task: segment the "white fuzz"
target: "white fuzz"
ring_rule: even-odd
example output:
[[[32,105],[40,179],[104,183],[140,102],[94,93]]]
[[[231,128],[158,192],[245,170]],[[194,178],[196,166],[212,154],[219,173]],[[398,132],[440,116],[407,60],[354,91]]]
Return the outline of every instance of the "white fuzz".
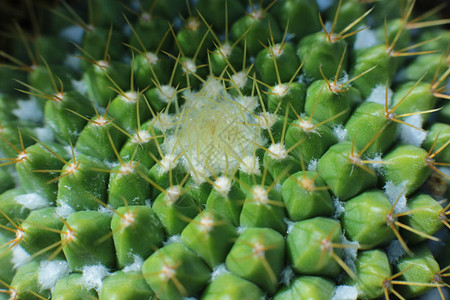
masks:
[[[111,216],[115,215],[114,214],[114,213],[109,207],[105,207],[100,205],[98,209],[99,212],[106,215]]]
[[[165,246],[173,243],[180,243],[182,242],[181,237],[181,235],[174,235],[170,237],[169,237],[167,241],[163,242],[164,247]]]
[[[173,169],[177,166],[178,162],[179,161],[175,160],[177,158],[173,155],[169,154],[170,155],[166,155],[161,159],[160,163],[161,171],[164,173],[166,173]]]
[[[133,173],[136,167],[137,167],[137,163],[132,161],[125,163],[121,166],[120,171],[119,169],[120,174],[128,174]]]
[[[351,286],[341,285],[336,287],[335,292],[333,296],[332,300],[356,300],[358,297],[358,292],[356,288],[357,287]]]
[[[49,203],[46,198],[41,197],[41,196],[36,193],[27,193],[29,194],[24,194],[15,196],[14,199],[16,202],[27,208],[31,210],[35,210],[41,208],[48,207]]]
[[[265,256],[265,248],[263,244],[259,242],[252,244],[252,254],[256,257],[264,258]]]
[[[38,104],[38,102],[36,98],[31,96],[29,100],[19,100],[16,102],[18,106],[18,108],[12,110],[12,113],[19,118],[19,120],[25,121],[38,122],[43,119],[43,113]]]
[[[188,59],[185,60],[183,65],[182,68],[184,72],[189,73],[196,73],[197,66],[193,60],[188,58]]]
[[[317,171],[317,169],[318,159],[314,159],[310,161],[307,167],[307,170],[310,171],[315,171],[313,172]]]
[[[231,55],[232,49],[231,45],[228,43],[223,44],[219,49],[219,52],[225,57],[229,57]]]
[[[260,186],[256,186],[252,188],[251,193],[253,197],[253,200],[259,205],[263,204],[264,205],[268,204],[269,199],[268,196],[268,192],[264,189],[265,188]]]
[[[244,226],[240,226],[236,228],[236,230],[238,234],[239,235],[240,235],[249,227]]]
[[[133,135],[132,139],[131,139],[133,143],[139,144],[141,145],[149,141],[152,137],[152,136],[148,131],[144,130],[140,130]]]
[[[284,51],[283,46],[284,45],[279,44],[275,44],[274,46],[270,48],[270,52],[272,56],[278,57],[282,55]]]
[[[154,124],[154,127],[162,131],[164,131],[168,130],[173,127],[173,123],[174,117],[169,114],[165,113],[161,113],[163,114],[158,115],[157,119]]]
[[[262,112],[264,113],[260,113],[257,119],[258,119],[258,124],[262,129],[267,130],[271,128],[275,123],[277,121],[276,116],[277,115],[267,112]]]
[[[139,272],[142,270],[142,266],[144,261],[140,256],[133,254],[134,262],[131,264],[124,267],[122,271],[126,273],[131,272]]]
[[[209,213],[204,213],[200,219],[198,226],[200,226],[203,231],[207,233],[209,233],[212,229],[214,225],[214,221],[213,216]]]
[[[381,163],[371,163],[371,165],[375,170],[379,175],[382,171],[383,164]],[[381,154],[377,154],[372,158],[369,160],[373,161],[377,161],[382,162],[382,156]]]
[[[56,213],[60,216],[65,219],[75,212],[75,210],[64,201],[60,200],[56,209]]]
[[[346,141],[347,136],[348,132],[347,131],[342,124],[338,124],[338,125],[333,126],[333,132],[334,134],[337,138],[339,142],[343,142]]]
[[[403,247],[399,241],[397,240],[393,240],[387,247],[387,252],[388,258],[390,263],[395,265],[402,256],[406,254],[406,253]]]
[[[252,112],[259,106],[259,102],[257,97],[255,96],[245,96],[241,97],[237,97],[236,100],[240,105],[247,110]]]
[[[291,266],[287,266],[282,270],[280,282],[284,284],[285,286],[289,286],[292,280],[294,279],[295,275],[295,274]]]
[[[248,80],[247,73],[241,71],[231,76],[231,80],[236,88],[241,89],[244,87]]]
[[[159,87],[157,93],[160,99],[161,100],[166,103],[173,102],[176,100],[176,92],[177,92],[175,88],[171,86],[167,85],[163,85]]]
[[[216,179],[213,186],[215,190],[223,196],[226,198],[231,189],[231,180],[228,178],[224,176],[221,176]]]
[[[214,78],[208,78],[208,79],[204,84],[202,90],[199,92],[204,94],[205,97],[216,97],[220,96],[224,89],[223,83],[219,80]]]
[[[86,95],[88,90],[88,86],[83,79],[78,80],[72,79],[71,82],[74,90],[78,92],[83,95]],[[77,58],[71,55],[68,55],[72,58],[76,59],[76,62],[79,63],[80,59]]]
[[[259,157],[255,156],[245,156],[239,166],[240,170],[246,174],[251,175],[259,175],[261,174],[259,166]]]
[[[54,140],[54,134],[52,130],[47,126],[43,126],[45,127],[38,127],[34,129],[35,134],[37,139],[42,142],[53,142]]]
[[[83,27],[75,25],[71,25],[66,27],[61,30],[59,35],[63,38],[68,41],[74,42],[76,44],[81,44],[84,33]]]
[[[188,164],[190,163],[186,161],[186,163],[184,163],[185,167],[188,169],[191,176],[196,184],[199,185],[207,181],[205,180],[211,175],[209,171],[204,166],[198,165],[192,166]]]
[[[271,144],[269,148],[268,147],[269,152],[269,156],[273,159],[277,160],[281,160],[287,158],[288,156],[287,152],[285,148],[284,144],[277,143],[275,144]]]
[[[278,84],[271,88],[271,93],[276,96],[279,97],[283,97],[288,93],[289,89],[289,87],[285,84]]]
[[[356,40],[355,38],[354,48],[355,50],[365,48],[371,47],[379,44],[379,42],[377,38],[376,39],[376,35],[375,31],[367,28],[356,34]]]
[[[128,91],[122,96],[121,97],[123,101],[132,103],[136,103],[138,99],[138,94],[136,92],[132,91]]]
[[[85,266],[83,267],[82,272],[82,285],[88,290],[95,288],[98,292],[100,290],[102,286],[102,279],[109,275],[109,271],[108,270],[104,265],[98,264],[99,265]]]
[[[223,274],[229,273],[229,272],[226,267],[225,264],[222,264],[215,266],[211,274],[211,277],[210,282],[212,282],[217,278]]]
[[[181,195],[181,190],[180,186],[176,185],[178,186],[172,186],[167,189],[166,198],[167,198],[167,202],[169,205],[173,205],[179,198]]]
[[[294,228],[295,222],[292,221],[288,218],[284,218],[284,221],[287,225],[287,229],[286,233],[289,234],[291,233]]]
[[[389,181],[385,184],[384,188],[385,194],[393,206],[398,197],[399,199],[394,209],[394,213],[399,213],[406,212],[407,210],[407,200],[405,196],[405,190],[407,183],[407,181],[403,181],[401,184],[397,185],[390,181]]]
[[[11,261],[13,264],[15,269],[19,268],[21,266],[27,263],[32,259],[31,255],[26,252],[21,246],[17,246],[12,248],[12,257]]]
[[[384,106],[385,104],[386,90],[386,86],[380,84],[373,88],[370,95],[366,100],[366,101],[380,104]],[[393,92],[392,90],[388,88],[387,98],[388,108],[390,105],[392,100]]]
[[[56,260],[50,261],[44,260],[46,261],[42,261],[38,270],[38,283],[42,289],[52,289],[56,283],[59,279],[69,275],[70,271],[71,271],[69,266],[67,262],[62,260]]]
[[[152,52],[147,52],[145,56],[146,56],[147,61],[151,64],[156,64],[158,61],[159,60],[156,54]]]
[[[400,138],[403,143],[408,143],[420,147],[420,146],[426,137],[426,132],[424,132],[403,124],[400,124]],[[409,124],[410,124],[418,128],[422,128],[423,123],[423,119],[421,115],[413,115],[407,117],[402,120]]]
[[[335,212],[333,218],[338,219],[339,219],[343,212],[344,214],[345,210],[345,209],[343,205],[344,202],[340,201],[339,198],[335,197],[333,197],[332,200],[333,200],[333,204],[335,209]]]
[[[106,118],[104,116],[100,116],[96,118],[92,123],[97,126],[102,126],[107,125],[110,121]]]
[[[352,245],[352,247],[344,248],[343,247],[344,260],[346,264],[352,271],[356,273],[356,267],[355,262],[357,258],[357,253],[360,246],[360,244],[356,241],[352,242],[347,239],[343,233],[341,236],[341,243],[345,245]]]

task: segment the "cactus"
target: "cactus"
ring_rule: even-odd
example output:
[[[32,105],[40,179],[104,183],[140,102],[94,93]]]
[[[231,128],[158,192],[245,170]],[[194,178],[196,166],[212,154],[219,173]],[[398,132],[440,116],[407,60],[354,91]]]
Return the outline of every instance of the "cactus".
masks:
[[[269,1],[219,0],[215,1],[91,0],[68,5],[64,0],[44,12],[28,2],[35,34],[31,37],[17,25],[11,54],[1,51],[0,93],[0,299],[357,299],[433,297],[449,298],[450,213],[449,208],[450,125],[448,116],[449,32],[441,27],[449,22],[436,17],[441,6],[420,14],[414,9],[415,1],[339,1],[289,0]],[[37,28],[41,16],[44,26]]]

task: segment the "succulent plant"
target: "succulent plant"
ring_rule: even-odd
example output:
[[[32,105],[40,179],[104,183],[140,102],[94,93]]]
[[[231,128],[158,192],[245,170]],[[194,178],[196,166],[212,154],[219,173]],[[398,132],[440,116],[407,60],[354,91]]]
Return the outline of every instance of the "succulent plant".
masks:
[[[307,0],[253,1],[235,0],[195,1],[173,0],[92,0],[71,4],[62,1],[49,11],[31,11],[34,36],[17,27],[11,54],[0,52],[5,62],[0,70],[0,299],[352,299],[449,297],[450,239],[449,211],[450,121],[448,87],[450,32],[441,27],[449,22],[436,16],[440,6],[418,14],[414,1],[321,1]]]

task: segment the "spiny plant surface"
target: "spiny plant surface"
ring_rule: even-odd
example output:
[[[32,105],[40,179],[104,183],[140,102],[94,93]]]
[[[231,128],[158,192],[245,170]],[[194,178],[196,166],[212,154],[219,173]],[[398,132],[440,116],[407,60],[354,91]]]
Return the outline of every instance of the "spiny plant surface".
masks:
[[[0,71],[0,154],[0,299],[377,299],[409,299],[422,296],[426,299],[448,299],[450,253],[449,242],[449,189],[450,139],[448,82],[450,33],[442,27],[449,21],[437,17],[443,6],[417,13],[414,1],[340,1],[288,0],[272,1],[209,0],[127,1],[90,0],[68,5],[65,1],[50,10],[35,10],[28,0],[32,34],[15,25],[12,53],[0,52],[3,62]]]

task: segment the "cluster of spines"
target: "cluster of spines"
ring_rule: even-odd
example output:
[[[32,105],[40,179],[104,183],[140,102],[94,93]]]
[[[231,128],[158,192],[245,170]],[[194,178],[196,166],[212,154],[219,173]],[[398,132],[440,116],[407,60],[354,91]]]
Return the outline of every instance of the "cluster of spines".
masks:
[[[168,237],[181,234],[182,243],[171,243],[158,250],[144,263],[142,275],[159,298],[169,298],[198,294],[205,286],[212,268],[224,261],[231,274],[219,274],[206,289],[205,298],[221,293],[219,282],[224,281],[252,290],[254,297],[275,293],[285,261],[289,261],[296,273],[304,275],[337,275],[342,268],[349,276],[348,284],[356,285],[364,298],[392,294],[403,297],[393,286],[404,285],[411,287],[403,293],[419,294],[427,287],[437,287],[441,295],[447,268],[439,269],[434,262],[424,275],[434,275],[430,282],[418,282],[408,278],[408,259],[435,260],[426,249],[411,250],[398,230],[410,228],[416,235],[437,240],[423,229],[410,226],[416,221],[411,217],[433,208],[439,224],[448,226],[448,207],[443,208],[430,197],[428,205],[393,213],[402,193],[391,204],[381,191],[363,191],[376,186],[377,173],[369,164],[379,165],[381,180],[404,186],[404,193],[410,195],[420,187],[428,177],[430,167],[440,173],[438,166],[449,164],[444,155],[448,142],[438,132],[435,139],[428,142],[428,152],[413,146],[399,146],[379,160],[363,157],[369,150],[371,155],[388,150],[390,146],[384,139],[391,136],[391,145],[395,140],[394,122],[401,123],[400,118],[434,111],[434,96],[444,96],[441,84],[449,73],[437,74],[430,84],[419,90],[422,78],[394,96],[394,105],[389,107],[386,94],[384,105],[368,109],[379,126],[362,140],[357,117],[352,115],[354,127],[347,122],[344,129],[352,133],[347,143],[339,143],[330,126],[344,123],[360,100],[359,92],[368,96],[375,83],[386,84],[375,76],[365,81],[365,76],[382,71],[383,63],[369,61],[361,68],[355,67],[351,80],[339,81],[346,58],[347,45],[343,41],[351,27],[368,14],[364,13],[335,34],[338,12],[329,31],[318,33],[308,39],[343,55],[334,55],[327,72],[317,61],[298,50],[301,64],[282,36],[280,44],[275,43],[281,35],[265,17],[273,3],[262,10],[252,6],[248,17],[257,24],[232,30],[236,42],[227,50],[220,50],[216,56],[222,57],[225,68],[216,75],[213,69],[213,52],[202,51],[202,44],[212,40],[212,28],[202,17],[187,19],[186,34],[190,39],[194,33],[200,46],[190,47],[169,25],[154,53],[159,53],[167,34],[173,34],[179,53],[165,53],[176,62],[165,86],[159,82],[161,78],[139,35],[132,30],[135,41],[130,47],[145,59],[153,88],[140,86],[138,92],[134,91],[135,66],[137,59],[132,55],[129,92],[125,92],[124,74],[130,67],[117,61],[117,70],[111,69],[109,46],[114,37],[113,29],[105,30],[106,44],[99,57],[84,46],[79,48],[88,63],[84,80],[91,83],[88,94],[99,102],[80,113],[80,96],[66,97],[63,80],[43,60],[44,74],[50,78],[50,86],[35,87],[23,82],[29,93],[61,105],[58,115],[48,103],[45,108],[47,125],[52,128],[51,122],[62,122],[53,128],[57,141],[71,148],[70,154],[62,145],[24,143],[21,131],[15,136],[2,138],[15,155],[5,159],[4,165],[16,164],[22,185],[29,192],[42,185],[48,204],[57,203],[58,208],[50,213],[57,220],[55,228],[29,221],[34,230],[61,235],[61,239],[38,250],[29,250],[34,257],[58,258],[62,249],[72,270],[82,272],[86,266],[100,262],[111,269],[128,267],[136,258],[127,252],[143,246],[145,253],[137,252],[143,258],[148,257]],[[203,66],[195,61],[199,55],[206,55],[211,76],[216,76],[226,94],[217,97],[229,102],[240,96],[256,97],[256,111],[237,103],[235,109],[241,114],[254,116],[255,123],[242,122],[241,126],[257,127],[271,144],[254,143],[251,153],[226,152],[225,159],[237,162],[219,172],[209,163],[214,152],[206,153],[204,166],[192,165],[186,149],[175,152],[183,117],[190,112],[181,103],[191,100],[193,93],[210,101],[209,81],[199,75]],[[388,261],[383,280],[379,282],[362,274],[364,259],[356,260],[356,266],[350,267],[343,261],[341,248],[370,249],[388,243],[395,235],[407,253],[397,265],[400,273],[392,275]],[[383,207],[385,215],[375,216],[375,223],[387,236],[357,237],[364,230],[345,226],[357,220],[358,209],[370,202],[364,197]],[[4,245],[10,249],[22,243],[28,233],[22,226],[29,218],[1,209],[6,222],[1,228],[16,235]],[[414,6],[410,3],[391,44],[386,29],[386,49],[375,50],[382,60],[391,62],[391,57],[404,56],[393,50],[405,29],[412,26],[408,20]],[[318,280],[331,296],[335,285],[324,278],[303,276],[278,293],[281,299],[285,293],[295,296],[309,280]],[[301,191],[328,208],[313,208],[311,215],[296,217],[307,212],[295,195]],[[328,189],[341,200],[347,200],[341,222],[328,218],[334,210]],[[212,243],[220,243],[214,239],[227,237],[226,245],[216,246],[208,253],[199,239],[203,235]],[[223,52],[239,49],[239,41],[243,46],[243,56],[236,65]],[[133,244],[133,235],[157,234],[149,239],[151,245]],[[309,85],[294,81],[303,66],[306,77],[320,79]],[[270,46],[250,38],[259,32],[255,28],[265,31]],[[138,280],[145,286],[141,276],[116,273],[124,282]],[[94,246],[98,252],[88,261],[80,260],[77,254],[91,251]],[[256,56],[254,71],[245,62],[246,51]],[[19,291],[14,282],[4,284],[13,299]],[[418,106],[431,107],[417,111],[413,98],[425,95],[430,100],[418,102]],[[350,239],[360,243],[349,246],[341,241],[342,228]],[[318,159],[317,172],[306,171],[305,164],[309,165]],[[242,88],[236,81],[238,74],[243,74],[247,81]],[[296,244],[303,239],[312,239],[311,248]],[[333,111],[326,111],[324,103],[338,102]],[[199,281],[189,278],[189,268],[195,269]],[[361,250],[361,257],[384,254]],[[75,131],[68,134],[62,126],[75,125]],[[403,157],[414,155],[407,161],[415,166],[412,173]],[[287,226],[283,219],[286,213],[295,224]],[[96,211],[100,206],[108,208],[114,215]],[[356,66],[367,62],[356,53]],[[36,297],[44,297],[35,290],[25,291]],[[93,26],[84,24],[86,32],[96,30]],[[145,205],[151,197],[153,212]],[[100,115],[96,105],[107,107]],[[138,222],[138,211],[147,219]],[[407,225],[396,220],[407,216]],[[284,247],[288,248],[288,258],[283,259]],[[85,239],[83,245],[76,245],[76,239]],[[220,227],[218,238],[211,235]],[[109,105],[107,99],[119,94]],[[287,228],[287,244],[282,240]],[[154,231],[147,228],[150,218]],[[436,156],[441,156],[443,161],[435,162]],[[353,81],[359,91],[349,86]],[[152,293],[147,285],[145,295]],[[409,99],[413,104],[401,105]],[[103,83],[109,86],[100,92]],[[19,140],[20,149],[12,139]],[[419,131],[418,125],[408,125]],[[387,64],[387,72],[394,73]],[[27,169],[19,169],[28,162]],[[216,36],[217,47],[222,48]],[[402,275],[403,281],[394,280]]]

